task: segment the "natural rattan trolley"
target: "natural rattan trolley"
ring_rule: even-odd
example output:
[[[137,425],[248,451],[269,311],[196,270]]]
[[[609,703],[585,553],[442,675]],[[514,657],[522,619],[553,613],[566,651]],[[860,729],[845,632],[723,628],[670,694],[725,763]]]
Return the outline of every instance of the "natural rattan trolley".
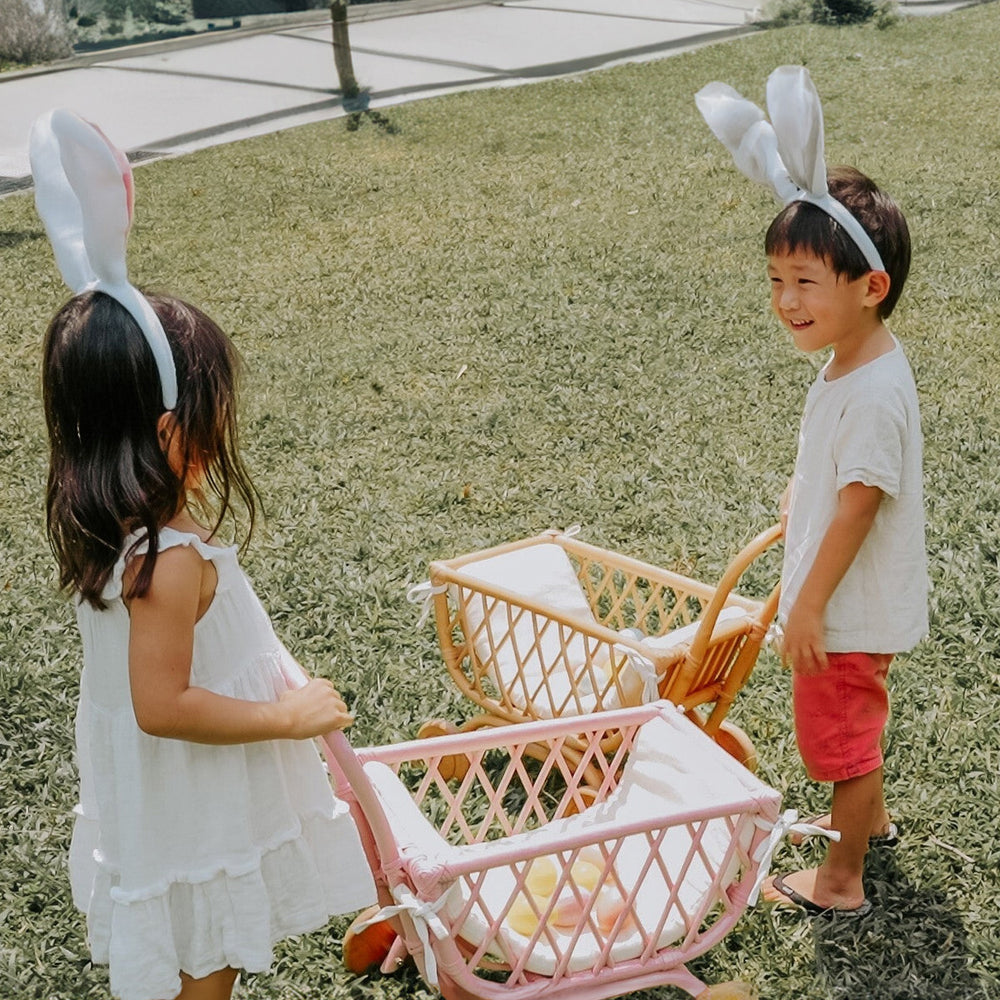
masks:
[[[777,524],[758,535],[734,557],[717,585],[708,584],[584,542],[569,532],[556,531],[431,564],[425,595],[433,604],[438,636],[447,669],[457,688],[483,711],[459,727],[444,720],[430,720],[419,729],[422,738],[491,726],[609,710],[666,698],[683,708],[702,729],[750,767],[756,763],[752,744],[740,730],[724,721],[733,699],[751,673],[778,605],[777,584],[763,601],[740,596],[734,589],[747,567],[782,536]]]

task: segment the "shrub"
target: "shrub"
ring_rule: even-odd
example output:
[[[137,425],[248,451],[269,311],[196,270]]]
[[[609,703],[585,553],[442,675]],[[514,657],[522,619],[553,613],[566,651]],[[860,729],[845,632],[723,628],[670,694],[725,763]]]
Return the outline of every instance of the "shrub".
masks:
[[[876,8],[872,18],[872,22],[877,28],[882,29],[890,27],[902,21],[903,17],[895,0],[883,0],[883,2],[876,3]]]
[[[69,56],[72,52],[72,41],[69,26],[64,16],[61,0],[5,0],[3,16],[0,20],[0,60],[23,64],[44,62]]]
[[[759,23],[766,27],[783,27],[796,24],[810,23],[816,20],[817,7],[822,7],[822,0],[768,0],[760,10]]]
[[[183,24],[192,18],[192,5],[191,0],[131,0],[130,6],[134,17],[155,23],[174,25]]]
[[[861,24],[870,21],[880,28],[885,28],[900,21],[900,17],[895,0],[770,0],[763,6],[760,22],[767,27],[781,27],[793,24],[812,23],[835,25]]]
[[[823,0],[824,12],[830,23],[839,24],[849,24],[864,23],[872,19],[876,9],[875,0]]]

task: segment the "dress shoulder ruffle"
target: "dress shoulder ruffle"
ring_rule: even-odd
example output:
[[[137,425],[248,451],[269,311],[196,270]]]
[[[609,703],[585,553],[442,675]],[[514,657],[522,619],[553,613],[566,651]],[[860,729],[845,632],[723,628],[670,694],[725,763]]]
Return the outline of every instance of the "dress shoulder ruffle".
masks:
[[[188,546],[195,549],[203,559],[211,561],[218,566],[227,565],[236,566],[237,546],[222,547],[207,543],[197,535],[191,532],[185,532],[165,526],[159,531],[158,546],[158,553],[177,546]],[[111,601],[121,596],[124,571],[129,561],[148,552],[148,542],[144,532],[137,532],[126,536],[111,576],[102,593],[102,600]],[[226,583],[220,573],[219,588],[225,589]]]

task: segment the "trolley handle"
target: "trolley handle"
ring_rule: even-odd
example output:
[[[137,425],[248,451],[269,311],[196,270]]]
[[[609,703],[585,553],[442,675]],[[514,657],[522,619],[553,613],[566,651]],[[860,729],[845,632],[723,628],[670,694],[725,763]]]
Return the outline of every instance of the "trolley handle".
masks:
[[[704,658],[720,612],[745,571],[764,551],[783,537],[782,525],[778,523],[761,532],[732,559],[718,584],[708,605],[701,617],[699,626],[688,653],[688,660],[698,663]],[[780,588],[780,581],[773,589],[764,603],[762,618],[765,629],[776,611]]]

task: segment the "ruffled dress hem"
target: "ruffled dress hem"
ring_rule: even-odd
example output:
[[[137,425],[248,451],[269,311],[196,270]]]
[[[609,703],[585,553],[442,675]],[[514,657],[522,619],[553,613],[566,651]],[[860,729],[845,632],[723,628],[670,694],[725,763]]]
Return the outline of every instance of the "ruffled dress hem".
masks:
[[[273,962],[273,944],[286,937],[311,932],[324,926],[332,916],[357,911],[375,902],[374,884],[355,878],[342,880],[344,862],[366,865],[353,820],[347,812],[335,817],[315,816],[305,821],[299,834],[262,853],[258,864],[240,872],[227,865],[208,878],[196,880],[189,876],[171,882],[160,892],[125,893],[117,888],[118,877],[110,868],[95,861],[95,877],[87,911],[88,937],[94,964],[110,964],[112,995],[123,1000],[164,1000],[180,992],[179,970],[197,979],[227,966],[253,972],[267,972]],[[80,817],[73,837],[78,850],[92,822]]]

